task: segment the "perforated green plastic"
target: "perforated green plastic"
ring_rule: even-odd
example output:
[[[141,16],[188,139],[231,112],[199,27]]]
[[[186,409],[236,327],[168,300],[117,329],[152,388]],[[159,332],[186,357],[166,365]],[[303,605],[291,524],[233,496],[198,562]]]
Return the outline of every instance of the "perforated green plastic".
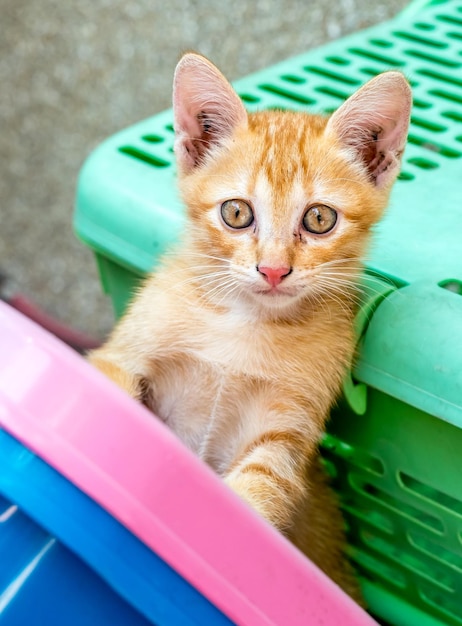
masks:
[[[462,460],[462,192],[462,0],[416,0],[398,18],[286,61],[234,83],[249,110],[273,107],[330,112],[370,77],[389,68],[403,70],[413,86],[414,98],[411,127],[401,175],[395,186],[387,215],[379,227],[367,265],[369,284],[362,314],[358,317],[359,357],[351,376],[346,380],[344,400],[334,414],[324,444],[325,459],[342,499],[348,523],[351,558],[359,570],[365,595],[374,614],[398,626],[462,626]],[[172,111],[168,110],[112,136],[91,155],[82,170],[78,187],[75,227],[78,234],[95,251],[105,290],[111,295],[117,315],[122,313],[136,283],[176,239],[183,223],[183,208],[177,194],[172,150],[173,140]]]
[[[454,0],[434,5],[426,4],[420,13],[408,10],[403,17],[314,50],[237,81],[235,86],[249,110],[273,107],[328,112],[333,110],[368,78],[387,69],[401,69],[413,83],[414,105],[410,136],[400,180],[395,189],[388,215],[381,225],[369,267],[394,280],[400,285],[429,275],[440,281],[455,276],[454,256],[445,253],[448,246],[454,249],[459,247],[458,230],[434,219],[434,198],[457,204],[459,191],[457,176],[462,152],[462,58],[460,54],[462,39],[460,4]],[[173,142],[172,112],[169,110],[118,133],[101,145],[85,163],[79,182],[75,226],[79,236],[109,260],[138,275],[150,269],[158,257],[176,238],[182,223],[183,209],[177,194],[172,150]],[[426,268],[421,263],[422,244],[432,262]],[[102,270],[104,282],[109,289],[108,268],[106,263]],[[124,297],[115,300],[117,313],[124,309]],[[434,238],[435,229],[445,234],[444,238]],[[460,213],[455,208],[453,220],[460,220]]]

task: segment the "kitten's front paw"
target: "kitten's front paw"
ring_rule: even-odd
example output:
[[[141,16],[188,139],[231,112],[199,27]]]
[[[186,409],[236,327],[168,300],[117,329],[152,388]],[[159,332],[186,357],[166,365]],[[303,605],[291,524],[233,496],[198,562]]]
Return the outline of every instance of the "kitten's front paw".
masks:
[[[257,472],[250,471],[228,476],[224,479],[226,484],[236,493],[253,509],[276,529],[283,533],[291,526],[290,521],[292,514],[290,503],[283,489],[279,489],[273,485],[266,475],[259,476]]]

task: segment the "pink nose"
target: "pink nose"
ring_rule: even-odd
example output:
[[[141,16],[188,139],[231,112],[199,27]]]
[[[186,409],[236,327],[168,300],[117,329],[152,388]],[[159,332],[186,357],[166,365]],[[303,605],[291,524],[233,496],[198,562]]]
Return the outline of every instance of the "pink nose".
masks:
[[[264,277],[267,282],[273,287],[275,287],[281,283],[284,277],[291,273],[292,269],[289,267],[285,266],[273,268],[274,267],[258,266],[257,269]]]

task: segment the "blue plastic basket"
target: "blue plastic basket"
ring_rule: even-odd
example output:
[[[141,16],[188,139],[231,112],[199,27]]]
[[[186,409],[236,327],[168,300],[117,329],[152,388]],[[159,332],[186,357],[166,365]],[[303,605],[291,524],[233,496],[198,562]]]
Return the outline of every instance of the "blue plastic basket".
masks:
[[[232,625],[231,621],[153,552],[89,497],[6,432],[0,429],[0,618],[1,626],[19,626],[30,624],[45,626],[146,626],[177,626]]]

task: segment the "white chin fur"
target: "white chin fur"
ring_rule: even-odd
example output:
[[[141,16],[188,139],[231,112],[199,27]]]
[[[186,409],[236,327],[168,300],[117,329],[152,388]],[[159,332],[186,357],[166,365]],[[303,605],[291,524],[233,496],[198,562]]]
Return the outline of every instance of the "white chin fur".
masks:
[[[290,295],[282,293],[272,292],[251,292],[253,299],[257,301],[259,305],[269,309],[278,310],[292,306],[298,302],[299,298],[299,294],[295,295]]]

